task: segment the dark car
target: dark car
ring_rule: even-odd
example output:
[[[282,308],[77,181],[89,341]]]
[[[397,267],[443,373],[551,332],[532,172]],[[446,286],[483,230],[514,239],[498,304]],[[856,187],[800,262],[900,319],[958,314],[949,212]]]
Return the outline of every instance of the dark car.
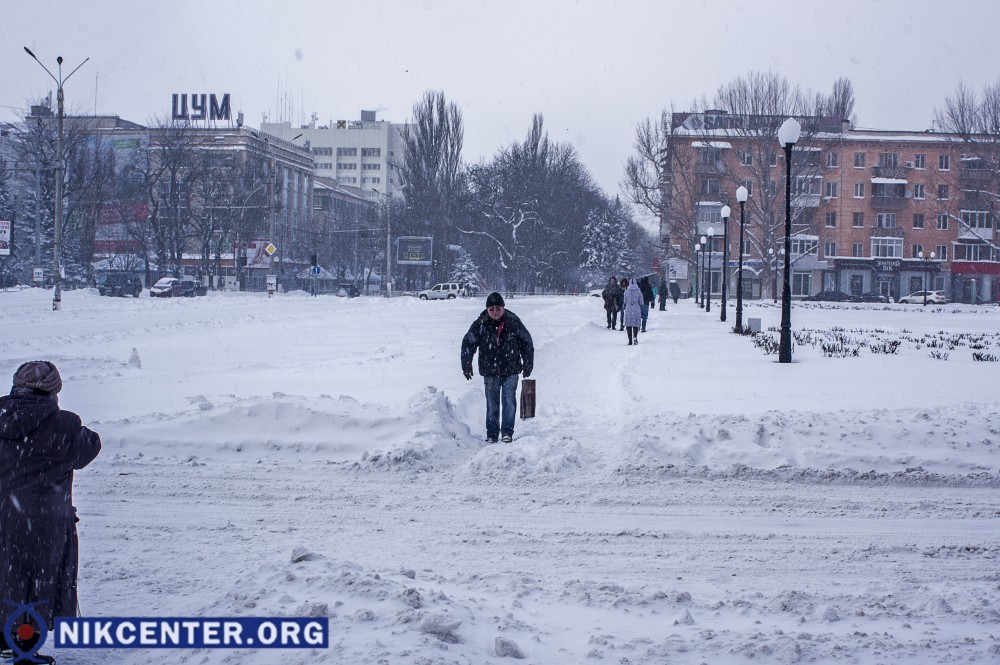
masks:
[[[887,296],[876,293],[870,292],[851,296],[851,302],[864,303],[886,303],[889,301]]]
[[[128,273],[110,273],[99,287],[99,293],[103,296],[111,296],[122,297],[126,296],[139,297],[143,288],[142,281],[138,276]]]
[[[185,297],[203,296],[207,295],[207,287],[200,282],[192,281],[180,281],[180,291],[178,295]]]
[[[337,296],[350,298],[359,297],[360,292],[356,284],[348,282],[335,284],[332,291]]]
[[[851,300],[851,296],[838,290],[825,290],[813,295],[803,298],[803,301],[816,302],[846,302]]]

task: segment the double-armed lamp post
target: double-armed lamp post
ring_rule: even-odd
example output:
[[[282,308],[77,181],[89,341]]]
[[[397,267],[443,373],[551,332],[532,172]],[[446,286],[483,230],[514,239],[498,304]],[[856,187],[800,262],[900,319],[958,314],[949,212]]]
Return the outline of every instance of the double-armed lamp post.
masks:
[[[56,58],[58,77],[51,73],[26,46],[23,50],[41,66],[57,85],[58,127],[56,141],[54,230],[53,241],[53,281],[54,287],[52,308],[54,312],[61,309],[61,283],[62,271],[60,254],[61,248],[61,234],[63,222],[63,194],[64,168],[63,143],[64,101],[63,84],[90,59],[86,59],[63,79],[61,67],[64,59],[60,56]]]
[[[745,204],[748,198],[748,189],[744,186],[740,186],[735,193],[740,206],[740,229],[738,249],[739,261],[737,288],[737,296],[736,319],[735,330],[742,335],[743,329],[743,253],[745,213]]]
[[[791,249],[790,245],[791,227],[791,192],[792,186],[791,177],[792,155],[793,149],[800,136],[801,126],[794,118],[787,118],[779,129],[778,134],[779,143],[785,151],[786,173],[786,211],[784,242],[784,267],[779,349],[779,363],[791,363],[792,359],[791,326],[791,306],[790,261]]]

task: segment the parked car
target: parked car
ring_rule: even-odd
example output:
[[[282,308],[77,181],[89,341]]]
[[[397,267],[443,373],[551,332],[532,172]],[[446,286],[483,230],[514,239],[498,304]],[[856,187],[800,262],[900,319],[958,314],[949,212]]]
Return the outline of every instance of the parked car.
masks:
[[[159,279],[149,290],[150,297],[172,297],[181,295],[180,279],[169,277]]]
[[[461,290],[461,285],[457,283],[443,283],[434,285],[431,289],[423,290],[418,293],[418,298],[422,300],[437,299],[453,299],[459,297]]]
[[[804,301],[817,302],[845,302],[851,300],[851,296],[838,290],[825,290],[813,295],[803,298]]]
[[[333,289],[333,293],[337,296],[351,298],[360,296],[360,292],[356,284],[348,282],[343,282],[345,283],[336,284]]]
[[[899,298],[898,302],[908,304],[941,304],[946,304],[947,300],[942,291],[917,291],[905,296]]]
[[[851,301],[859,303],[888,303],[889,301],[888,297],[879,293],[870,292],[851,296]]]
[[[200,282],[192,281],[180,281],[180,291],[179,295],[186,297],[204,296],[207,295],[207,286]]]
[[[109,273],[99,288],[100,295],[121,297],[128,296],[139,297],[143,288],[141,279],[136,275],[129,273]]]

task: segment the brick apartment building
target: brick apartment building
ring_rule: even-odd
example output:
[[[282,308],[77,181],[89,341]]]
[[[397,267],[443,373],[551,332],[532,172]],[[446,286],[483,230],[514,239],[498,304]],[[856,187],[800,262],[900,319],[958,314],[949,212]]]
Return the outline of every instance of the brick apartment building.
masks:
[[[949,299],[961,302],[1000,301],[1000,251],[995,242],[998,183],[986,142],[979,146],[958,136],[940,133],[860,130],[832,118],[802,118],[803,133],[792,154],[792,296],[803,297],[824,290],[839,290],[852,295],[875,293],[895,298],[926,288],[943,291]],[[711,291],[721,292],[723,227],[720,211],[726,203],[733,209],[729,224],[729,294],[735,293],[739,261],[739,208],[734,191],[742,184],[751,192],[745,207],[744,292],[752,297],[770,297],[779,286],[784,233],[785,173],[784,152],[774,137],[783,118],[732,116],[721,111],[673,114],[670,140],[669,187],[665,189],[666,213],[661,221],[661,235],[670,245],[669,257],[685,286],[694,281],[694,244],[712,228],[717,233],[711,241],[709,258]]]

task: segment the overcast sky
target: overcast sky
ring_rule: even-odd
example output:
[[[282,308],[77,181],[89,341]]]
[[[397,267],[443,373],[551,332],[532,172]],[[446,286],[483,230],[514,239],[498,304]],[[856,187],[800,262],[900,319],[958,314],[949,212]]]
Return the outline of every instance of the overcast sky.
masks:
[[[56,55],[64,57],[64,76],[87,57],[91,58],[65,86],[68,112],[112,114],[141,123],[170,116],[171,93],[231,93],[233,114],[242,109],[249,126],[259,126],[262,118],[307,122],[315,111],[321,124],[335,119],[359,119],[361,109],[377,110],[379,119],[401,122],[410,119],[413,105],[426,90],[440,90],[464,112],[466,161],[474,163],[527,134],[533,113],[542,113],[551,138],[573,144],[597,181],[610,196],[616,194],[637,123],[672,106],[681,111],[729,81],[755,70],[772,70],[813,91],[828,93],[836,77],[847,77],[854,83],[860,127],[917,130],[929,128],[934,112],[962,79],[977,90],[1000,75],[1000,4],[994,0],[938,2],[923,0],[844,0],[829,2],[770,0],[600,2],[559,0],[495,2],[425,0],[421,2],[308,0],[215,2],[208,0],[54,2],[49,0],[5,0],[0,11],[0,119],[9,121],[53,87],[46,73],[22,51],[26,45],[54,72]]]

